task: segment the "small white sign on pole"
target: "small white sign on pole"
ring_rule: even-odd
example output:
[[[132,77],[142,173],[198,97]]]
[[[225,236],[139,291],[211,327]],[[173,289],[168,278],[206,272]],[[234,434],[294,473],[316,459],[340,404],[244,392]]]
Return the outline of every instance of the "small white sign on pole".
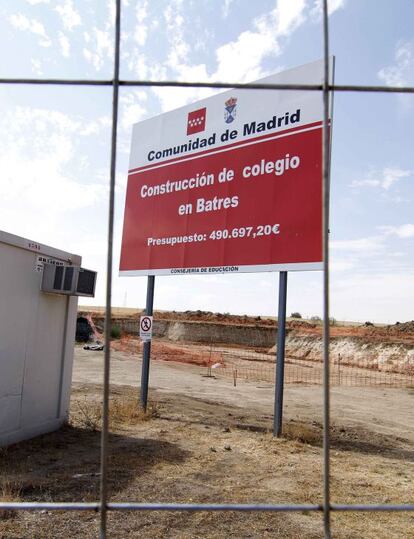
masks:
[[[149,316],[145,315],[140,317],[140,339],[143,341],[149,341],[152,339],[153,317],[154,316]]]

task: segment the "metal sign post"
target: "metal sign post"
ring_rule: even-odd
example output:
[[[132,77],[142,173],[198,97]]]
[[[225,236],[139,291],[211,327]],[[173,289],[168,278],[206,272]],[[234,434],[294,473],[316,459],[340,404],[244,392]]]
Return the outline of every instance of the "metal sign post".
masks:
[[[146,340],[143,345],[143,353],[142,368],[141,379],[140,402],[142,409],[146,411],[147,407],[148,397],[149,373],[150,366],[151,340]],[[153,312],[154,290],[155,276],[148,276],[147,287],[146,310],[146,315],[152,318]]]
[[[274,427],[273,432],[274,436],[280,437],[282,433],[283,409],[284,375],[285,353],[286,316],[287,290],[287,271],[279,272],[279,294],[278,317],[277,340],[276,376],[275,391],[274,414]]]

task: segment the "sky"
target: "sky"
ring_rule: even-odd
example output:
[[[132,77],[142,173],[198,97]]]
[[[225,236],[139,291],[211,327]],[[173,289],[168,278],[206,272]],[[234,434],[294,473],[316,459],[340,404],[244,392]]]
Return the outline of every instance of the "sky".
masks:
[[[331,316],[337,319],[394,323],[414,319],[414,169],[413,146],[414,95],[335,93],[334,104],[331,182],[331,257]],[[0,229],[81,255],[85,267],[99,272],[95,299],[82,299],[81,304],[104,305],[111,117],[111,88],[10,86],[0,85]],[[122,0],[121,78],[130,79],[248,82],[322,58],[321,0]],[[114,2],[107,0],[16,0],[0,2],[0,77],[110,78],[113,72],[113,36]],[[336,58],[335,81],[339,84],[414,85],[414,3],[410,0],[330,0],[330,51]],[[204,276],[164,276],[155,278],[155,309],[194,310],[276,316],[278,299],[278,275],[274,273]],[[210,89],[151,88],[141,89],[122,88],[120,92],[114,255],[113,306],[144,307],[147,277],[118,277],[118,271],[132,124],[217,93]],[[308,317],[322,315],[322,272],[290,272],[288,279],[288,314],[294,311]]]

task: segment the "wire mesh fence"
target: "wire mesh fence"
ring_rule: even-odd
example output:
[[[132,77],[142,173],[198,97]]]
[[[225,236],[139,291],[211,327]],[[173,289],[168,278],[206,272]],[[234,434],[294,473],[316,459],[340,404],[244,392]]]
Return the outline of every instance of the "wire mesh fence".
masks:
[[[221,323],[205,323],[186,321],[178,323],[180,328],[172,340],[168,336],[170,332],[174,333],[175,320],[156,320],[151,353],[152,359],[156,361],[176,362],[205,368],[209,376],[225,377],[236,383],[242,380],[267,382],[275,385],[276,377],[275,365],[277,352],[276,344],[277,328],[273,325],[241,325]],[[336,330],[346,335],[331,337],[330,350],[330,386],[358,387],[414,388],[414,353],[410,337],[408,343],[401,336],[404,332],[404,323],[395,326],[380,327],[354,326],[336,326]],[[289,384],[323,385],[322,341],[319,327],[312,323],[295,321],[288,323],[305,330],[287,328],[284,382]],[[141,355],[143,346],[138,334],[138,319],[117,317],[115,323],[122,333],[122,338],[112,343],[113,350]],[[383,333],[390,333],[394,329],[394,335],[388,342],[383,340]],[[94,318],[103,328],[103,318],[99,315]],[[371,338],[363,337],[366,329]],[[92,322],[92,317],[87,315]]]
[[[382,362],[380,358],[370,359],[357,359],[330,353],[330,386],[408,388],[414,387],[414,370],[411,364],[405,365],[392,365]],[[270,352],[266,349],[250,348],[252,349],[233,348],[214,345],[212,349],[213,361],[208,368],[208,374],[230,378],[235,385],[242,380],[267,382],[271,384],[275,384],[275,358],[274,351]],[[322,357],[311,359],[300,357],[295,358],[288,355],[285,361],[284,383],[289,384],[323,385],[323,364]]]
[[[223,324],[221,338],[228,336],[229,343],[218,342],[208,334],[210,324],[197,324],[197,335],[202,336],[203,328],[207,330],[203,339],[193,343],[188,339],[173,341],[163,336],[153,338],[151,356],[154,361],[175,362],[197,366],[206,370],[207,375],[227,378],[237,385],[238,381],[245,380],[255,382],[260,381],[275,385],[276,377],[276,347],[271,345],[271,340],[275,338],[276,332],[275,328],[263,327],[263,333],[257,328],[232,326]],[[360,343],[356,340],[337,339],[331,343],[330,364],[330,386],[358,387],[414,388],[414,353],[411,345],[378,342],[377,344]],[[286,384],[323,385],[323,376],[322,343],[319,336],[295,335],[287,334],[284,380]],[[137,335],[137,323],[128,319],[125,324],[118,319],[116,323],[129,329],[121,339],[112,343],[114,350],[138,355],[142,354],[142,343]],[[243,334],[243,341],[237,344],[239,329]],[[183,324],[189,326],[187,333],[191,337],[192,323]],[[267,346],[262,345],[268,340]]]
[[[105,347],[103,391],[103,423],[101,443],[101,464],[100,499],[99,503],[61,503],[57,502],[45,503],[0,503],[0,510],[59,510],[100,511],[100,538],[107,538],[107,514],[108,510],[119,511],[133,510],[144,511],[274,511],[319,511],[323,512],[324,538],[331,538],[330,511],[391,511],[414,510],[414,505],[394,504],[373,505],[365,504],[332,504],[330,498],[330,441],[329,437],[330,417],[330,397],[329,390],[332,378],[331,367],[335,365],[330,359],[329,340],[329,249],[328,245],[329,205],[329,100],[332,92],[337,91],[414,93],[414,87],[361,86],[355,85],[338,85],[330,84],[329,73],[329,37],[328,4],[327,0],[322,1],[324,80],[321,85],[310,85],[302,84],[268,85],[258,84],[246,85],[237,83],[142,80],[130,81],[120,80],[121,0],[114,0],[115,8],[114,71],[112,80],[86,80],[23,78],[0,78],[0,84],[19,84],[101,86],[111,86],[113,90],[112,115],[112,133],[108,215],[106,308],[105,340],[108,344],[111,340],[111,313],[114,219],[116,145],[118,118],[118,95],[120,86],[208,87],[213,88],[260,88],[269,90],[304,90],[321,92],[324,107],[323,130],[323,252],[324,258],[323,313],[323,362],[321,366],[321,376],[323,380],[324,412],[323,447],[323,503],[315,505],[275,504],[186,504],[162,503],[158,504],[142,503],[108,503],[108,451],[109,405],[110,346]]]

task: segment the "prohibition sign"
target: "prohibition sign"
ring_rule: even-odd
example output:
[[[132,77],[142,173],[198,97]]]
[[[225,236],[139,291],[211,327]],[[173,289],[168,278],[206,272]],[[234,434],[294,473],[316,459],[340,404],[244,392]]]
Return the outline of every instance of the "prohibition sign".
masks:
[[[151,318],[147,317],[143,317],[141,320],[141,328],[143,332],[151,332],[152,322]]]

